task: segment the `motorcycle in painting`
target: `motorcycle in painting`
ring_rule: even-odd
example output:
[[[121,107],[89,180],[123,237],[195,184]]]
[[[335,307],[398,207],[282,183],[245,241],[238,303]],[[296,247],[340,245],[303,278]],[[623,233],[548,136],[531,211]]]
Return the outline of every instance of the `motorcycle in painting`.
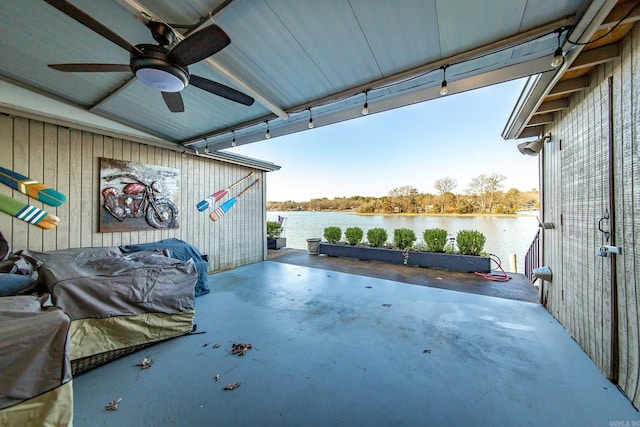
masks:
[[[164,229],[178,227],[178,207],[170,200],[161,198],[162,186],[159,181],[154,181],[149,184],[132,174],[116,174],[104,178],[105,181],[111,181],[115,179],[125,177],[130,179],[134,182],[121,182],[124,186],[121,193],[116,187],[107,187],[102,190],[102,195],[104,199],[104,207],[112,216],[122,222],[129,218],[137,218],[144,217],[149,225],[155,228]]]

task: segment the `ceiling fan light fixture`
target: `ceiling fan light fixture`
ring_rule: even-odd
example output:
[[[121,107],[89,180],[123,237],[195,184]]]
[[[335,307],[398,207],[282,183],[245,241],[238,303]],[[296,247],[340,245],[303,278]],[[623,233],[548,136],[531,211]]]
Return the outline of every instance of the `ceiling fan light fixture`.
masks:
[[[151,88],[165,92],[178,92],[183,90],[186,86],[186,82],[177,76],[169,72],[162,70],[151,68],[143,68],[136,71],[136,77],[143,83]]]
[[[189,84],[189,76],[188,69],[171,63],[166,60],[167,50],[161,46],[147,45],[144,44],[136,46],[144,53],[141,55],[131,54],[130,66],[137,78],[146,85],[154,89],[164,92],[180,92]]]

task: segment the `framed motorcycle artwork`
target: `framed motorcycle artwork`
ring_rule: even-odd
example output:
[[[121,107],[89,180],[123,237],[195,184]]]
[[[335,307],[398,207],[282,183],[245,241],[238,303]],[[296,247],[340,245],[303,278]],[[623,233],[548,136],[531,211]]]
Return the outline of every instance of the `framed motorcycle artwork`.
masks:
[[[180,174],[179,169],[133,162],[100,158],[100,232],[140,231],[144,230],[171,229],[179,228],[179,206]]]

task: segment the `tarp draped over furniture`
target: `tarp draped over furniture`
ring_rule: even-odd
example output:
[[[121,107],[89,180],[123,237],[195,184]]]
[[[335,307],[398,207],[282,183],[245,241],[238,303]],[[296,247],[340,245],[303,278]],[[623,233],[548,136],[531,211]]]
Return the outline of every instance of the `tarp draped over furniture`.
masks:
[[[0,425],[49,425],[64,426],[72,424],[73,406],[71,372],[67,339],[71,321],[61,309],[52,306],[48,296],[39,297],[31,296],[0,297],[0,377]]]
[[[38,282],[45,287],[55,305],[71,317],[70,348],[69,352],[74,374],[79,373],[73,363],[79,359],[151,343],[186,334],[191,331],[194,312],[194,287],[197,280],[196,268],[192,260],[182,261],[169,257],[158,251],[146,251],[123,254],[118,247],[101,248],[79,248],[48,252],[22,251],[17,253],[37,265]]]
[[[170,257],[184,261],[193,260],[196,266],[198,273],[198,281],[195,287],[195,296],[197,297],[211,292],[208,286],[208,263],[198,249],[194,246],[184,241],[175,238],[171,238],[156,242],[140,244],[120,246],[121,252],[130,252],[152,250],[168,250]]]

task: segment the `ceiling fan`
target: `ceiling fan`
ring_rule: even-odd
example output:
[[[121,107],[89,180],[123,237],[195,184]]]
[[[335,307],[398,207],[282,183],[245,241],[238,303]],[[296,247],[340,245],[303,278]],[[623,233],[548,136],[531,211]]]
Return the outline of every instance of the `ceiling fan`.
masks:
[[[131,72],[146,85],[161,92],[165,103],[171,112],[184,112],[184,105],[180,92],[190,84],[203,90],[241,104],[249,106],[255,102],[253,98],[226,85],[189,73],[188,66],[207,58],[230,44],[230,38],[220,27],[214,24],[193,33],[170,48],[176,40],[176,35],[168,25],[160,22],[150,21],[146,24],[158,45],[146,44],[132,45],[117,34],[83,11],[65,0],[44,0],[49,4],[93,31],[128,51],[130,55],[130,64],[101,64],[97,63],[77,64],[48,64],[50,68],[65,72]]]

